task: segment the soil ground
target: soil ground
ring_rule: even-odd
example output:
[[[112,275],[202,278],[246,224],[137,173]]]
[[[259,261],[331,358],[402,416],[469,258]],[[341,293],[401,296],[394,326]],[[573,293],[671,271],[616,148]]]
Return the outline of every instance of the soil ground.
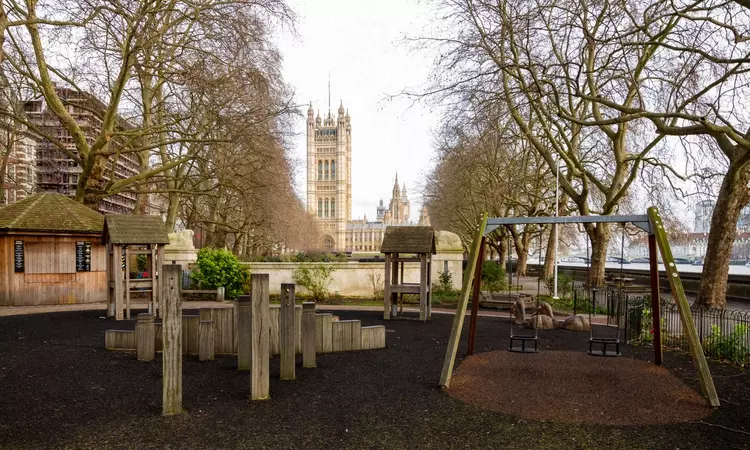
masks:
[[[636,448],[725,449],[750,447],[750,376],[735,366],[710,363],[723,406],[702,420],[664,425],[618,426],[599,424],[574,424],[525,419],[517,415],[495,412],[452,398],[437,386],[453,315],[436,314],[430,323],[402,320],[388,321],[386,349],[318,355],[317,369],[297,369],[297,381],[278,381],[278,358],[271,359],[271,400],[248,403],[249,374],[235,371],[236,359],[227,355],[210,362],[199,362],[196,357],[185,357],[183,369],[185,415],[161,418],[161,360],[138,362],[133,354],[107,351],[103,348],[105,329],[133,329],[133,322],[114,322],[100,318],[101,311],[70,312],[0,317],[0,448],[501,448],[524,449],[553,448]],[[587,347],[588,334],[559,330],[540,331],[540,351],[570,352],[572,364]],[[481,317],[477,332],[477,353],[507,349],[508,318]],[[666,352],[665,366],[691,389],[699,388],[689,355]],[[362,311],[335,311],[343,319],[362,319],[363,325],[384,324],[379,313]],[[594,391],[609,380],[605,377],[568,380],[581,391]],[[652,349],[624,346],[624,357],[649,362]],[[507,391],[518,389],[516,379],[488,373],[487,382],[505,384]],[[645,389],[631,414],[646,415],[642,407],[650,402],[650,393]],[[592,357],[584,360],[605,367],[613,359]],[[459,355],[465,355],[467,322]],[[601,398],[605,408],[609,399]],[[521,385],[524,391],[535,388]],[[681,407],[676,397],[674,408]]]

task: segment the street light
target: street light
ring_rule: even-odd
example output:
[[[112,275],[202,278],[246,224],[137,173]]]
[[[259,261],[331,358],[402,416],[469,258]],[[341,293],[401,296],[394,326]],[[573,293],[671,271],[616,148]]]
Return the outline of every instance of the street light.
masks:
[[[554,288],[553,299],[557,300],[559,299],[558,294],[558,225],[556,222],[553,229],[554,235],[554,283]],[[559,217],[559,157],[555,157],[556,186],[555,217]]]

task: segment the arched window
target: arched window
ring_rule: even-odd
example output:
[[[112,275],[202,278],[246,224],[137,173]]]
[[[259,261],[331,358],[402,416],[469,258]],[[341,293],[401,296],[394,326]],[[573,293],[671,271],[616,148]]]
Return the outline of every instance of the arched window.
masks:
[[[318,201],[318,214],[317,212],[318,217],[322,217],[323,211],[323,202],[322,198],[319,198]]]
[[[329,217],[329,200],[327,197],[324,201],[324,217]]]
[[[333,161],[332,159],[330,168],[331,172],[331,179],[334,180],[336,179],[336,163],[334,159]]]
[[[322,161],[319,160],[318,163],[318,180],[322,180],[323,178],[323,165]]]
[[[335,217],[335,199],[332,198],[331,201],[330,205],[331,217]]]
[[[327,180],[329,179],[329,162],[327,161],[325,161],[324,166],[324,170],[325,176],[324,174],[324,179]]]

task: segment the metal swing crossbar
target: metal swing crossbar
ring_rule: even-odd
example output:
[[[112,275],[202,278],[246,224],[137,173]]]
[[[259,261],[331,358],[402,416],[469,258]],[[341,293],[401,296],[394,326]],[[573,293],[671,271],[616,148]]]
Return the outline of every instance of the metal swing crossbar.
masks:
[[[631,223],[648,233],[649,254],[651,277],[654,358],[655,364],[660,365],[662,360],[659,291],[659,273],[657,259],[657,251],[661,254],[670,288],[677,304],[680,317],[703,394],[710,406],[719,407],[720,403],[690,309],[659,212],[656,207],[649,207],[646,215],[535,217],[489,218],[485,212],[480,217],[471,245],[461,290],[441,372],[439,385],[445,389],[449,386],[458,351],[462,329],[471,291],[472,282],[477,275],[481,278],[480,248],[483,248],[486,235],[503,225],[536,224],[596,223]],[[473,351],[476,329],[479,288],[474,289],[469,339],[469,348]]]

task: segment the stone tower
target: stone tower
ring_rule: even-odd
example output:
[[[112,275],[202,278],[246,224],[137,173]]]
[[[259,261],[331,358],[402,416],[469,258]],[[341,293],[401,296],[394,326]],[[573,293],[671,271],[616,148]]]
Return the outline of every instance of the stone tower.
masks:
[[[345,251],[346,223],[351,220],[351,118],[341,102],[336,118],[329,111],[325,119],[321,119],[319,111],[315,118],[312,103],[309,107],[307,117],[307,211],[316,218],[322,237],[321,247],[329,251]]]

